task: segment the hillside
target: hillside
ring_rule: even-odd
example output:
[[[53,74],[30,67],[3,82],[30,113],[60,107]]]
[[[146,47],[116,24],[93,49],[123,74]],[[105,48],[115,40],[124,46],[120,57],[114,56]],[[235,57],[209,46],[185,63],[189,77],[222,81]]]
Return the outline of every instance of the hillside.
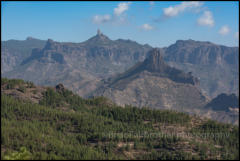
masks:
[[[157,110],[146,108],[138,108],[131,106],[120,107],[105,98],[100,97],[89,99],[84,99],[68,90],[61,84],[55,87],[45,87],[37,86],[30,82],[25,82],[21,80],[11,80],[4,78],[1,81],[1,159],[107,159],[160,159],[164,160],[171,159],[239,159],[239,128],[228,124],[224,124],[209,120],[191,116],[186,114],[167,110]]]

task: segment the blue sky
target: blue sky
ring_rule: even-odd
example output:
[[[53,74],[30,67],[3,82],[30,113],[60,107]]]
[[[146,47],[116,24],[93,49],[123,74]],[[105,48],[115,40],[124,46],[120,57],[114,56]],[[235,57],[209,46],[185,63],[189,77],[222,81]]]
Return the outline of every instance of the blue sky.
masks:
[[[120,39],[130,39],[138,42],[142,44],[148,44],[155,47],[163,47],[168,46],[176,42],[176,40],[185,40],[190,39],[202,41],[210,41],[219,44],[230,46],[238,46],[239,36],[239,2],[229,2],[225,1],[217,2],[198,1],[190,2],[177,1],[173,2],[148,2],[126,1],[92,2],[59,2],[55,1],[49,2],[19,2],[1,2],[1,26],[2,40],[7,40],[12,39],[23,40],[30,36],[44,40],[50,38],[56,41],[67,42],[82,42],[95,35],[98,28],[112,40]]]

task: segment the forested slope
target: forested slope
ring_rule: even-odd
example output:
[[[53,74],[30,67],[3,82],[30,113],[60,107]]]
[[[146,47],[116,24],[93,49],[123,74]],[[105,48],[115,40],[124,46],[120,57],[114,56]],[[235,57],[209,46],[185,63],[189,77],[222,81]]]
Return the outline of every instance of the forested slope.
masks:
[[[36,86],[30,82],[25,82],[21,80],[10,80],[3,78],[1,81],[1,159],[163,159],[225,159],[239,159],[239,131],[238,127],[209,120],[205,120],[182,113],[165,110],[155,110],[147,108],[139,108],[130,106],[120,107],[105,98],[100,97],[89,99],[84,99],[66,89],[61,84],[55,87],[44,87]]]

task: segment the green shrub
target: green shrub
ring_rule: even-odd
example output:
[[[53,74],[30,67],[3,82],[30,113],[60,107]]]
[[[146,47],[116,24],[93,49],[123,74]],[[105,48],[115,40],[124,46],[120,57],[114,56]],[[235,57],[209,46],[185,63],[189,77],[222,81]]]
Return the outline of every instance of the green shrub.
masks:
[[[20,152],[13,152],[4,156],[3,157],[4,160],[28,160],[32,159],[32,154],[28,151],[27,151],[26,147],[21,147],[19,151]]]

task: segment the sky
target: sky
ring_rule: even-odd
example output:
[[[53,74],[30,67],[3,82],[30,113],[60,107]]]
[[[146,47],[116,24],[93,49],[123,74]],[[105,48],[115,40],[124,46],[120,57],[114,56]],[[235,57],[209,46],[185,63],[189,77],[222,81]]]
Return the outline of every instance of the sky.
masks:
[[[83,2],[79,1],[74,1],[70,2],[64,1],[52,1],[44,2],[38,1],[26,2],[28,1],[16,2],[12,1],[6,2],[1,1],[1,37],[2,41],[13,39],[20,40],[25,40],[28,36],[44,40],[51,39],[62,42],[81,42],[85,41],[96,34],[98,28],[112,40],[121,39],[129,39],[137,42],[141,44],[148,44],[154,47],[166,47],[174,43],[178,40],[186,40],[191,39],[199,41],[209,41],[218,44],[229,46],[238,46],[239,36],[239,1],[186,1],[160,1],[156,2],[152,1],[94,1],[87,1]]]

